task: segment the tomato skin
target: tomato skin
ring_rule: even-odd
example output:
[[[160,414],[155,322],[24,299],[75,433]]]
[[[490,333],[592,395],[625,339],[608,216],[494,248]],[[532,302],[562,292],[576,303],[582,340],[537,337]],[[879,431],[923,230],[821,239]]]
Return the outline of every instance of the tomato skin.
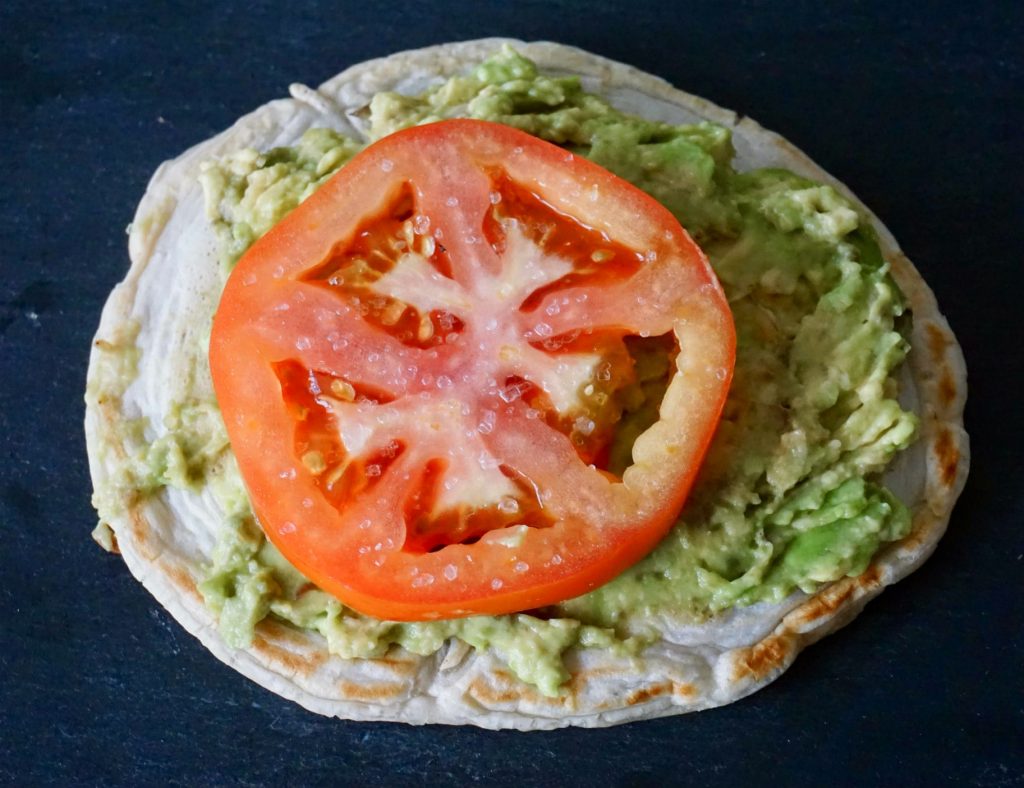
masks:
[[[674,523],[714,432],[732,376],[736,337],[723,293],[702,252],[663,205],[595,164],[507,126],[459,119],[393,133],[362,152],[251,248],[229,276],[211,333],[210,365],[227,429],[256,514],[268,537],[303,574],[356,610],[387,620],[416,620],[514,612],[555,603],[600,586],[650,551]],[[634,463],[619,481],[585,463],[569,438],[498,384],[526,378],[558,408],[567,366],[586,367],[587,353],[545,353],[537,344],[574,332],[607,336],[674,334],[680,350],[658,422],[634,444]],[[496,510],[490,520],[501,525],[430,552],[413,548],[410,501],[445,503],[447,495],[471,512],[516,502],[507,517]],[[392,223],[425,218],[416,256],[409,242],[394,241],[400,261],[353,284],[346,278]],[[566,278],[566,263],[520,229],[550,226],[562,252],[573,254],[599,244],[593,255],[622,259],[621,276]],[[283,395],[282,365],[295,364],[310,371],[309,392],[302,404]],[[488,229],[503,199],[522,216]],[[444,310],[458,331],[432,345]],[[348,498],[331,497],[331,473],[347,484]],[[443,488],[449,479],[462,480],[453,494]],[[516,528],[517,516],[534,526]],[[416,326],[420,337],[401,338]],[[341,470],[319,469],[330,460]]]

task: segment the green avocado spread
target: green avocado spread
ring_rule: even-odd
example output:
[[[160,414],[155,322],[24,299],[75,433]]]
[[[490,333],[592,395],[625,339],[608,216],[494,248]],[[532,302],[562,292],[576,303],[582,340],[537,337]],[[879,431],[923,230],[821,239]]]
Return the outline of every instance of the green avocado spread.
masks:
[[[267,615],[322,634],[331,652],[347,658],[380,656],[395,644],[417,654],[434,654],[450,637],[497,654],[518,677],[552,696],[568,678],[562,655],[572,647],[600,647],[631,655],[659,637],[659,620],[699,622],[736,605],[779,601],[795,591],[813,592],[823,584],[861,573],[881,546],[908,534],[910,513],[879,481],[886,466],[915,437],[916,417],[898,405],[895,372],[908,351],[903,299],[882,258],[871,227],[836,190],[776,168],[736,172],[729,129],[709,123],[676,126],[624,114],[582,88],[578,78],[541,75],[534,64],[507,47],[466,76],[456,76],[416,97],[381,92],[370,103],[366,135],[370,142],[405,127],[451,117],[470,117],[506,123],[587,157],[651,194],[671,210],[705,250],[727,294],[739,336],[734,380],[716,438],[678,523],[652,553],[609,583],[581,597],[532,613],[420,623],[383,622],[355,613],[299,575],[265,539],[256,525],[215,404],[196,399],[168,413],[162,438],[141,448],[118,484],[146,495],[167,485],[212,490],[226,516],[202,589],[228,643],[244,647]],[[201,177],[209,216],[221,237],[225,272],[250,245],[350,159],[366,144],[321,127],[307,131],[295,146],[262,152],[247,150],[205,166]],[[623,393],[611,464],[625,464],[634,438],[655,420],[669,365],[657,348],[635,347],[637,380]]]

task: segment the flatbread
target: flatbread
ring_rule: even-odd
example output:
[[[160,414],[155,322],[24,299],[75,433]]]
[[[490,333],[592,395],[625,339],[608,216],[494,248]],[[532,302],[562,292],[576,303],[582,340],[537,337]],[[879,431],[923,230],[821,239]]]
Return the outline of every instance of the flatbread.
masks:
[[[634,659],[594,648],[572,651],[566,656],[571,678],[561,697],[549,698],[515,678],[494,654],[475,651],[456,641],[431,657],[420,657],[395,649],[379,660],[346,660],[328,654],[323,637],[269,619],[259,625],[252,647],[237,650],[226,645],[196,586],[203,566],[209,563],[221,514],[211,494],[171,489],[130,504],[109,525],[128,568],[170,613],[218,658],[266,688],[317,713],[350,719],[475,725],[488,728],[547,729],[571,725],[603,726],[724,705],[759,689],[782,673],[803,647],[849,622],[871,598],[918,567],[929,555],[944,531],[969,467],[968,441],[962,425],[967,377],[961,350],[938,308],[933,293],[881,223],[842,186],[791,144],[753,122],[628,66],[564,45],[485,39],[406,52],[354,66],[315,89],[293,85],[292,98],[272,102],[239,120],[232,128],[160,166],[139,206],[130,236],[131,270],[106,303],[90,362],[89,383],[94,392],[109,384],[109,347],[138,344],[138,376],[120,396],[89,396],[85,421],[91,472],[97,490],[113,477],[128,450],[127,421],[145,414],[159,430],[164,412],[186,385],[213,393],[208,380],[182,381],[182,370],[205,369],[203,328],[219,294],[218,241],[206,217],[198,176],[201,163],[249,146],[261,149],[294,143],[310,126],[329,126],[359,136],[355,112],[384,89],[414,94],[481,61],[507,41],[547,72],[580,74],[586,87],[622,110],[675,123],[708,119],[733,129],[738,168],[780,166],[834,186],[856,202],[876,226],[884,254],[914,313],[912,351],[904,368],[905,400],[921,417],[920,440],[899,459],[886,479],[913,511],[912,533],[881,551],[861,577],[840,580],[812,595],[794,594],[783,602],[734,609],[701,626],[668,624],[665,638]]]

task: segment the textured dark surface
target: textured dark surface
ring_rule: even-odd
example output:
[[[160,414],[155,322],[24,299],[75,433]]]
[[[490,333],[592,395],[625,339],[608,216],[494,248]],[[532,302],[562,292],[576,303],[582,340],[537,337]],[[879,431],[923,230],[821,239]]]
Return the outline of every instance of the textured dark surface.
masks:
[[[297,5],[285,15],[264,1],[229,5],[100,3],[79,7],[7,0],[0,8],[0,448],[0,781],[16,784],[420,784],[424,783],[637,784],[1024,784],[1024,684],[1022,680],[1024,537],[1020,337],[1023,91],[1021,4],[913,4],[912,14],[882,2],[831,9],[808,3],[690,3],[540,2]],[[154,167],[285,90],[290,80],[316,84],[354,62],[405,48],[494,34],[558,39],[644,68],[778,130],[854,189],[887,223],[935,290],[967,353],[974,469],[946,537],[925,567],[874,602],[853,625],[809,650],[781,680],[751,698],[721,710],[603,730],[521,735],[455,728],[348,723],[321,719],[259,688],[215,660],[150,598],[117,558],[103,553],[87,537],[94,520],[81,424],[87,353],[104,298],[127,269],[124,229]]]

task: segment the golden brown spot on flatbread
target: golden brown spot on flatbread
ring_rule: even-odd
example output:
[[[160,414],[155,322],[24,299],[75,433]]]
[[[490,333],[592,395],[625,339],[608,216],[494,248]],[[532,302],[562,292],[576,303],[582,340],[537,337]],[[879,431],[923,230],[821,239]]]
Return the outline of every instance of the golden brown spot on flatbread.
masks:
[[[813,597],[802,605],[795,614],[797,623],[803,627],[823,620],[843,607],[855,594],[858,589],[869,590],[879,585],[881,581],[881,571],[877,565],[871,564],[863,573],[855,578],[845,578]]]
[[[769,636],[759,643],[739,654],[736,659],[733,678],[738,681],[749,677],[759,681],[775,671],[782,669],[786,663],[787,657],[793,652],[793,637],[787,634]]]
[[[370,701],[391,701],[401,696],[405,689],[402,684],[380,683],[359,683],[341,680],[336,685],[342,698],[347,700]]]
[[[118,407],[120,403],[120,398],[108,395],[102,395],[97,401],[101,415],[109,428],[114,429],[120,418],[120,412]],[[106,443],[115,450],[119,459],[124,459],[126,455],[122,441],[116,440],[111,440]]]
[[[418,668],[421,657],[392,657],[384,656],[373,660],[374,663],[388,667],[394,674],[404,677],[408,677],[414,674]]]
[[[943,427],[939,432],[934,444],[934,451],[938,461],[941,482],[947,487],[952,487],[957,478],[960,457],[951,433],[948,429]]]
[[[587,683],[606,675],[621,674],[621,671],[614,668],[593,668],[588,670],[572,673],[566,685],[571,695],[577,695]]]
[[[898,544],[902,549],[909,550],[915,549],[919,546],[929,530],[936,523],[933,514],[926,508],[915,513],[912,520],[912,527],[911,532]]]
[[[492,688],[484,678],[475,678],[468,688],[468,694],[486,707],[492,707],[499,704],[507,704],[522,700],[534,700],[534,693],[525,686],[518,688],[510,688],[506,686]],[[497,678],[501,678],[499,671],[495,671],[493,675]]]
[[[128,508],[129,529],[134,547],[147,562],[154,562],[158,557],[158,553],[152,549],[148,536],[149,530],[149,524],[141,513],[138,506],[132,506]]]
[[[796,146],[784,138],[776,136],[770,141],[789,158],[802,159],[806,159],[806,155],[801,152]]]
[[[809,624],[825,618],[833,613],[853,595],[855,589],[853,584],[848,581],[844,581],[815,596],[802,605],[799,611],[798,621],[802,624]]]
[[[948,369],[944,369],[938,385],[938,394],[940,402],[943,408],[947,408],[954,402],[956,395],[956,385],[953,380]]]
[[[625,699],[625,706],[631,706],[639,704],[673,691],[673,685],[668,682],[651,685],[648,687],[642,687],[629,694]]]
[[[109,530],[110,552],[117,555],[121,555],[121,551],[119,546],[116,533],[110,525],[106,524],[107,529]]]
[[[270,641],[260,633],[270,634],[265,621],[257,626],[257,633],[254,637],[251,648],[267,660],[293,673],[304,676],[310,675],[327,659],[326,651],[309,651],[305,654],[299,654],[280,647]]]
[[[404,667],[415,666],[421,658],[416,656],[396,656],[392,657],[385,656],[373,660],[378,663],[394,667]]]
[[[672,694],[676,697],[683,700],[689,700],[694,698],[700,693],[694,685],[686,683],[673,683],[672,685]]]
[[[274,641],[281,643],[285,643],[304,648],[309,648],[310,644],[310,639],[308,634],[300,632],[293,627],[280,621],[268,617],[260,622],[260,627],[263,634]]]
[[[164,572],[176,587],[178,591],[186,594],[196,600],[202,602],[202,597],[198,591],[194,580],[188,572],[179,566],[171,565],[164,566]]]
[[[933,359],[937,363],[944,361],[946,349],[950,343],[948,338],[944,332],[937,326],[933,323],[927,323],[925,327],[927,336],[927,343]]]
[[[880,585],[881,581],[881,569],[875,564],[871,564],[857,579],[858,584],[863,588],[870,589]]]
[[[578,675],[571,676],[567,690],[554,697],[549,697],[541,694],[499,667],[489,674],[495,679],[498,686],[492,686],[485,677],[475,678],[467,687],[467,694],[486,707],[491,708],[502,704],[525,703],[532,705],[546,705],[550,707],[575,708],[577,694],[575,686]],[[579,675],[585,681],[588,674],[584,673]]]

